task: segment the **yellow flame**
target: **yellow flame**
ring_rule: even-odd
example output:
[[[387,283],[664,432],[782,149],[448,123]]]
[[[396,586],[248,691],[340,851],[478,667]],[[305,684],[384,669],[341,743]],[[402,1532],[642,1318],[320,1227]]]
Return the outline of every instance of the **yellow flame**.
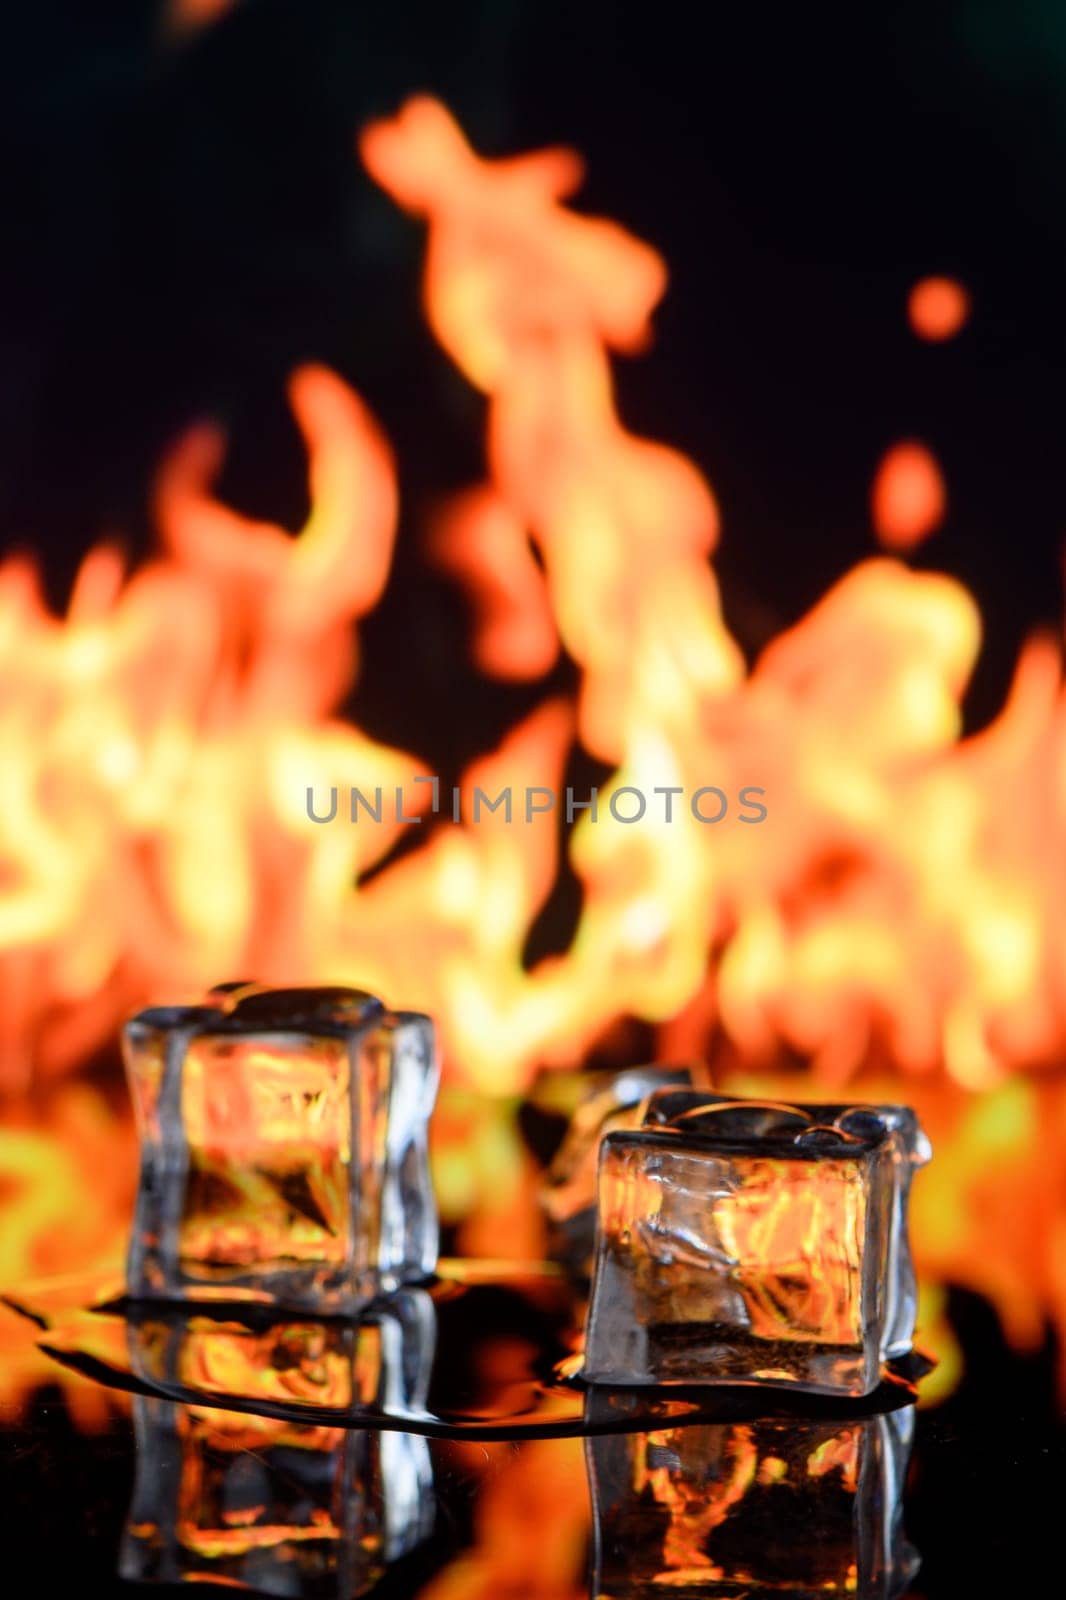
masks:
[[[1057,1066],[1066,1029],[1061,896],[1064,705],[1058,644],[1027,645],[1003,713],[980,735],[960,740],[962,698],[981,643],[978,610],[962,585],[884,557],[861,563],[749,665],[724,623],[711,558],[719,532],[714,495],[694,464],[669,446],[632,435],[616,412],[609,354],[639,350],[666,281],[660,256],[615,224],[566,209],[582,167],[566,150],[491,162],[475,155],[444,108],[422,98],[362,134],[361,153],[374,178],[428,227],[425,296],[430,325],[459,368],[488,398],[486,473],[434,522],[430,552],[473,589],[479,665],[509,679],[537,679],[564,649],[579,673],[574,699],[547,699],[471,767],[431,828],[418,756],[374,742],[336,713],[358,670],[356,622],[378,602],[388,576],[398,503],[392,455],[362,401],[321,367],[296,373],[290,399],[307,444],[312,512],[299,534],[244,518],[213,495],[223,443],[210,429],[188,434],[163,468],[156,500],[163,554],[131,577],[107,546],[87,559],[63,620],[48,615],[31,565],[10,559],[0,572],[0,1084],[10,1095],[85,1061],[144,999],[198,994],[221,974],[360,984],[439,1019],[449,1082],[515,1093],[541,1064],[575,1063],[621,1017],[661,1024],[664,1048],[712,1055],[732,1082],[800,1056],[823,1088],[872,1071],[943,1130],[924,1220],[926,1266],[991,1293],[1015,1336],[1030,1340],[1050,1307],[1066,1322],[1059,1205],[1039,1189],[1038,1138],[1066,1139]],[[559,874],[560,808],[524,820],[525,788],[560,790],[575,741],[609,766],[595,823],[587,812],[566,839],[582,898],[567,948],[527,969],[523,951]],[[1009,1124],[1010,1195],[983,1172],[988,1136],[969,1111],[1014,1093],[1045,1120]],[[347,795],[383,789],[384,819],[348,822]],[[728,800],[721,822],[696,815],[684,797],[711,787]],[[516,814],[475,813],[476,794],[511,786]],[[647,796],[649,814],[637,825],[611,814],[628,788]],[[304,798],[338,789],[337,819],[311,821]],[[755,827],[737,804],[742,789],[758,790],[768,815]],[[405,825],[421,829],[417,848],[387,859]],[[669,822],[660,790],[682,790]]]

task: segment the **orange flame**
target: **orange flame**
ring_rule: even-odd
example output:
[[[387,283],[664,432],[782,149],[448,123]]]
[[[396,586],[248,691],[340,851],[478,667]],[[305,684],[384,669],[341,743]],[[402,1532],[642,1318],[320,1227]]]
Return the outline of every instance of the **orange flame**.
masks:
[[[362,985],[438,1017],[450,1083],[516,1093],[542,1064],[574,1063],[623,1016],[660,1025],[671,1050],[711,1053],[724,1083],[769,1082],[783,1061],[801,1059],[824,1088],[870,1072],[942,1134],[919,1264],[992,1293],[1018,1339],[1031,1339],[1051,1308],[1066,1325],[1066,1282],[1055,1264],[1061,1209],[1040,1191],[1037,1129],[1062,1125],[1066,1098],[1052,1076],[1066,1032],[1060,876],[1064,705],[1058,647],[1038,640],[1025,650],[1007,706],[988,730],[960,742],[960,703],[980,645],[978,610],[962,585],[882,558],[860,564],[748,669],[725,624],[710,558],[719,533],[715,499],[696,466],[675,450],[627,432],[614,407],[609,351],[638,351],[666,281],[661,258],[617,225],[566,210],[581,164],[565,150],[493,162],[476,157],[443,107],[423,98],[362,134],[361,153],[374,178],[428,226],[425,308],[439,341],[488,401],[487,474],[435,522],[430,549],[475,595],[477,660],[485,671],[528,681],[547,671],[561,644],[580,672],[576,700],[547,699],[465,774],[455,814],[447,796],[431,828],[418,758],[372,741],[334,712],[358,670],[355,624],[379,599],[388,575],[397,506],[392,457],[366,407],[332,374],[310,367],[294,377],[290,398],[309,451],[312,513],[299,535],[241,517],[211,493],[222,444],[209,430],[190,433],[164,467],[156,503],[166,553],[130,579],[108,547],[88,558],[63,622],[46,613],[32,569],[15,560],[0,568],[0,1082],[9,1093],[82,1063],[144,999],[199,994],[221,974]],[[567,841],[582,900],[568,948],[527,969],[526,940],[557,879],[560,813],[476,813],[477,791],[559,789],[575,739],[610,768],[595,820],[585,811]],[[419,847],[387,860],[403,826],[389,805],[381,822],[310,819],[305,795],[381,789],[424,817]],[[943,515],[943,482],[926,461],[923,483],[878,522],[885,541],[905,549]],[[718,823],[676,799],[701,789],[722,791],[726,812]],[[647,815],[633,826],[610,811],[625,789],[648,797]],[[1009,1104],[998,1147],[973,1106]],[[742,789],[758,791],[767,818],[749,827],[736,803]],[[984,1158],[993,1146],[1019,1180],[1008,1197]]]
[[[535,680],[548,672],[558,657],[559,641],[543,577],[536,563],[523,524],[511,507],[489,488],[478,488],[461,497],[438,519],[429,548],[439,567],[452,573],[468,586],[475,606],[473,657],[483,672],[498,679]]]
[[[954,337],[967,322],[970,312],[970,296],[964,287],[951,277],[931,276],[918,281],[910,291],[907,307],[910,325],[917,336],[931,342],[942,342]]]
[[[0,653],[5,679],[0,739],[19,759],[6,763],[0,811],[0,994],[0,1082],[9,1088],[78,1062],[112,1034],[122,1012],[144,995],[202,989],[220,971],[309,972],[314,964],[313,931],[326,904],[385,852],[400,826],[389,822],[325,836],[305,816],[302,785],[324,780],[405,785],[415,768],[409,757],[376,744],[326,714],[350,682],[356,658],[352,622],[378,599],[387,574],[396,513],[396,491],[388,449],[361,403],[331,373],[308,367],[292,380],[292,403],[311,452],[312,513],[300,537],[241,518],[212,499],[206,486],[221,456],[218,437],[199,430],[184,440],[162,474],[157,502],[168,554],[123,584],[120,558],[111,549],[96,550],[82,568],[64,624],[46,615],[32,570],[19,561],[0,568]]]
[[[871,508],[875,530],[881,545],[892,550],[907,551],[920,543],[937,529],[945,515],[947,500],[946,488],[940,468],[931,451],[921,442],[907,441],[892,446],[884,456],[876,472],[871,493]]]

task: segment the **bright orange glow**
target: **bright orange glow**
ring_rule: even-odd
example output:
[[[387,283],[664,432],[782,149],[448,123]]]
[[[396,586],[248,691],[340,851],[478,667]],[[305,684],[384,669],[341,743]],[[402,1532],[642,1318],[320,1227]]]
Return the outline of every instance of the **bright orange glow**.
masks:
[[[666,270],[660,256],[612,222],[576,216],[559,204],[580,186],[584,165],[574,152],[558,149],[492,162],[476,157],[445,108],[429,98],[415,98],[393,119],[370,125],[358,145],[367,171],[405,207],[436,222],[427,257],[427,310],[433,330],[473,382],[489,391],[499,384],[512,361],[521,359],[532,331],[584,333],[618,350],[637,349],[647,341],[649,313],[666,286]]]
[[[347,1251],[351,1154],[345,1110],[349,1100],[349,1065],[344,1040],[330,1039],[269,1042],[263,1045],[204,1038],[190,1047],[183,1074],[183,1117],[189,1142],[189,1175],[181,1233],[181,1254],[191,1262],[245,1265],[268,1257],[343,1262]]]
[[[871,493],[871,508],[875,531],[880,542],[886,549],[905,551],[913,548],[934,532],[943,520],[947,504],[947,494],[942,472],[932,452],[922,442],[904,441],[891,447],[882,459],[876,472]]]
[[[740,1423],[723,1433],[720,1472],[706,1487],[705,1495],[694,1496],[691,1483],[678,1483],[667,1467],[649,1465],[648,1455],[657,1448],[669,1459],[678,1459],[678,1445],[691,1449],[691,1441],[679,1438],[679,1429],[650,1433],[634,1443],[634,1492],[646,1491],[665,1510],[667,1519],[663,1538],[662,1559],[666,1584],[677,1573],[683,1582],[695,1574],[724,1576],[706,1554],[709,1536],[726,1521],[752,1489],[760,1469],[759,1450],[752,1427]]]
[[[176,33],[180,34],[196,32],[217,22],[233,8],[238,0],[168,0],[165,12],[165,24]]]
[[[860,1269],[867,1208],[860,1175],[846,1163],[823,1161],[819,1163],[760,1162],[735,1205],[721,1204],[716,1209],[717,1224],[732,1256],[747,1264],[739,1270],[738,1287],[749,1309],[752,1335],[772,1340],[786,1324],[791,1336],[844,1346],[862,1344]],[[805,1283],[796,1267],[813,1260],[819,1264]]]
[[[954,279],[942,276],[931,276],[918,281],[910,291],[907,304],[908,316],[912,329],[917,336],[930,342],[942,342],[954,337],[961,329],[969,318],[971,306],[970,297],[966,289]]]
[[[185,1328],[177,1356],[176,1369],[179,1381],[204,1393],[247,1397],[272,1404],[293,1402],[342,1408],[371,1403],[377,1390],[381,1359],[379,1330],[372,1323],[360,1328],[354,1360],[344,1324],[306,1322],[275,1324],[261,1333],[236,1323],[218,1323],[205,1318],[191,1318]],[[153,1329],[142,1325],[138,1331],[142,1346],[151,1345]],[[166,1351],[168,1331],[164,1325],[159,1331],[161,1349]],[[162,1355],[159,1366],[165,1370],[166,1356]]]
[[[420,1591],[421,1600],[492,1600],[505,1595],[522,1596],[524,1600],[577,1600],[588,1591],[582,1581],[591,1516],[582,1441],[578,1440],[525,1440],[519,1449],[509,1444],[480,1444],[465,1452],[461,1444],[447,1447],[460,1459],[473,1455],[475,1471],[489,1471],[478,1496],[472,1549],[453,1561]]]
[[[474,660],[487,675],[502,679],[533,680],[550,671],[558,655],[559,641],[544,581],[533,555],[522,523],[503,500],[486,487],[457,498],[437,522],[429,548],[438,566],[458,577],[469,590],[475,607],[473,646]]]
[[[0,1229],[0,1291],[41,1278],[59,1280],[75,1273],[80,1281],[93,1273],[114,1271],[119,1282],[125,1231],[132,1208],[137,1169],[136,1137],[130,1119],[118,1119],[94,1089],[72,1082],[51,1093],[43,1116],[8,1105],[0,1136],[0,1204],[3,1208],[3,1225]],[[88,1431],[104,1426],[115,1411],[124,1409],[127,1399],[72,1373],[60,1370],[37,1347],[38,1330],[12,1312],[0,1308],[0,1410],[17,1409],[34,1386],[60,1383],[77,1425]]]

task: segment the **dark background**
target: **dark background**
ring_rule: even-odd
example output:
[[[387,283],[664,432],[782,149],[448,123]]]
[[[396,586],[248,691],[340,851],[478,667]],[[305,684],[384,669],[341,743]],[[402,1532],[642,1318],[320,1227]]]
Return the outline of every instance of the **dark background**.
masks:
[[[364,628],[366,670],[352,705],[368,732],[421,752],[442,776],[492,741],[529,699],[526,690],[481,684],[463,664],[466,615],[461,595],[421,564],[416,530],[433,496],[479,476],[481,404],[435,348],[417,313],[421,234],[359,171],[354,130],[419,88],[442,95],[486,154],[569,142],[589,159],[581,206],[615,217],[664,251],[672,276],[650,354],[619,366],[621,406],[628,425],[681,446],[707,471],[723,510],[722,575],[728,621],[750,653],[874,546],[866,503],[873,469],[889,442],[917,434],[937,452],[949,484],[947,525],[915,559],[957,573],[979,597],[989,638],[966,707],[971,727],[998,708],[1023,635],[1061,622],[1060,554],[1066,506],[1063,278],[1066,254],[1066,7],[953,0],[789,7],[512,0],[427,4],[244,0],[212,28],[177,36],[158,4],[31,0],[6,12],[0,73],[0,543],[39,550],[53,601],[61,605],[80,556],[102,535],[122,534],[134,553],[150,548],[149,490],[154,463],[183,424],[208,413],[224,420],[232,438],[223,491],[245,510],[297,526],[305,508],[303,451],[285,410],[284,376],[301,359],[325,360],[356,385],[380,417],[399,455],[405,518],[387,597]],[[926,1560],[920,1593],[1001,1593],[1051,1539],[1049,1485],[1061,1479],[1061,1436],[1052,1425],[1054,1349],[1027,1363],[1005,1351],[987,1306],[955,1297],[968,1366],[964,1388],[929,1420],[910,1522]],[[7,1550],[48,1551],[40,1594],[109,1565],[128,1478],[127,1443],[115,1455],[48,1422],[10,1437]],[[924,345],[909,332],[904,305],[910,284],[931,271],[960,276],[975,296],[972,323],[949,345]],[[60,1507],[68,1536],[47,1543]]]

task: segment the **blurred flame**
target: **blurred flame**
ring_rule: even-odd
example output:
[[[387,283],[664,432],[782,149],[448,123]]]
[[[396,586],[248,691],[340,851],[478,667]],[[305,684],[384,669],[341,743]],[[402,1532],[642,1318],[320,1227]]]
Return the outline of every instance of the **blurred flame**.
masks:
[[[193,35],[217,23],[234,8],[239,0],[166,0],[163,15],[163,25],[166,30],[178,36]]]
[[[312,513],[299,538],[240,517],[211,498],[208,485],[221,460],[219,438],[201,429],[185,438],[162,471],[157,504],[167,553],[124,583],[118,554],[103,548],[87,558],[62,623],[47,615],[32,568],[17,559],[0,568],[0,743],[10,753],[0,783],[0,1085],[10,1090],[81,1061],[110,1037],[123,1011],[146,995],[201,991],[219,971],[312,972],[318,919],[387,848],[401,827],[392,821],[326,832],[307,821],[303,789],[309,784],[406,785],[415,768],[411,757],[375,744],[327,714],[352,679],[356,658],[352,620],[375,604],[386,579],[396,516],[396,492],[389,451],[362,404],[330,372],[307,367],[292,379],[292,403],[310,450]]]
[[[907,304],[908,316],[912,329],[917,336],[931,342],[942,342],[955,336],[965,324],[970,315],[970,297],[966,289],[953,278],[941,276],[931,276],[920,280],[911,289]]]
[[[591,1517],[583,1447],[580,1439],[529,1440],[518,1446],[508,1443],[450,1444],[445,1448],[459,1461],[484,1474],[475,1510],[472,1550],[463,1553],[420,1590],[421,1600],[496,1600],[507,1595],[526,1600],[577,1600],[588,1591],[582,1579]]]
[[[537,680],[565,648],[580,676],[576,699],[546,699],[464,774],[456,818],[447,794],[433,820],[418,758],[371,740],[334,713],[359,668],[355,624],[380,598],[389,570],[398,501],[391,454],[368,410],[338,378],[318,367],[295,374],[290,399],[309,451],[312,513],[299,535],[240,516],[212,494],[223,443],[210,429],[190,432],[163,467],[156,500],[164,553],[132,577],[106,546],[85,561],[65,620],[47,614],[32,567],[13,559],[0,569],[0,1086],[11,1096],[85,1062],[144,999],[196,996],[220,975],[252,973],[266,981],[354,982],[438,1017],[450,1084],[517,1094],[540,1065],[574,1063],[624,1016],[661,1026],[664,1051],[710,1054],[724,1086],[769,1081],[784,1061],[802,1061],[823,1089],[866,1074],[887,1097],[913,1099],[939,1148],[917,1192],[919,1261],[929,1272],[988,1292],[1017,1340],[1032,1342],[1050,1311],[1066,1324],[1062,1202],[1041,1179],[1041,1140],[1066,1141],[1066,1097],[1056,1076],[1066,1031],[1061,898],[1064,704],[1059,646],[1039,639],[1025,649],[1004,711],[978,736],[960,740],[960,704],[981,643],[976,605],[961,584],[885,557],[861,563],[748,668],[724,622],[710,557],[719,533],[714,496],[692,461],[626,430],[615,410],[609,352],[639,350],[666,280],[660,256],[616,225],[566,210],[582,166],[567,150],[490,162],[475,156],[443,106],[422,98],[364,132],[359,148],[372,175],[428,228],[425,295],[430,326],[488,404],[487,477],[449,505],[430,531],[432,555],[472,589],[477,662],[501,678]],[[525,787],[559,790],[575,740],[610,768],[594,823],[587,811],[568,835],[581,912],[568,948],[526,968],[526,941],[558,878],[559,810],[523,817]],[[874,493],[882,541],[907,549],[944,515],[943,479],[924,447],[907,444],[885,458]],[[656,804],[638,827],[611,816],[608,799],[625,786],[643,791],[758,788],[769,815],[753,828],[731,807],[719,824]],[[29,1271],[52,1222],[26,1207],[8,1219],[6,1271]],[[450,1196],[482,1192],[438,1139],[438,1170]],[[350,787],[386,795],[383,821],[347,821]],[[422,817],[418,847],[386,860],[402,829],[391,796]],[[474,811],[476,787],[491,795],[507,784],[516,796],[515,816]],[[530,1175],[511,1160],[498,1207],[511,1216]],[[341,796],[333,824],[310,820],[305,796]],[[18,1144],[0,1149],[0,1184],[18,1180]],[[61,1134],[36,1130],[44,1162],[60,1159]],[[112,1226],[117,1244],[129,1214],[115,1197]]]
[[[880,543],[887,549],[905,551],[914,547],[935,531],[942,521],[946,511],[947,495],[942,473],[934,455],[924,444],[916,441],[905,441],[892,446],[883,457],[875,475],[871,493],[871,508],[875,530]]]
[[[519,681],[537,679],[549,671],[558,657],[559,641],[544,580],[534,558],[524,526],[512,508],[489,488],[480,488],[458,498],[437,520],[429,550],[439,567],[459,578],[469,589],[475,610],[472,649],[474,661],[488,676]]]
[[[46,1277],[55,1282],[75,1274],[78,1281],[97,1271],[110,1272],[118,1263],[136,1186],[137,1164],[136,1138],[129,1118],[119,1119],[96,1091],[83,1083],[64,1084],[50,1099],[44,1126],[28,1107],[9,1107],[0,1130],[0,1289]],[[75,1422],[86,1431],[104,1426],[115,1411],[123,1409],[127,1399],[71,1372],[59,1373],[54,1363],[36,1347],[37,1329],[5,1310],[0,1316],[0,1412],[19,1409],[27,1394],[37,1386],[62,1384]]]

